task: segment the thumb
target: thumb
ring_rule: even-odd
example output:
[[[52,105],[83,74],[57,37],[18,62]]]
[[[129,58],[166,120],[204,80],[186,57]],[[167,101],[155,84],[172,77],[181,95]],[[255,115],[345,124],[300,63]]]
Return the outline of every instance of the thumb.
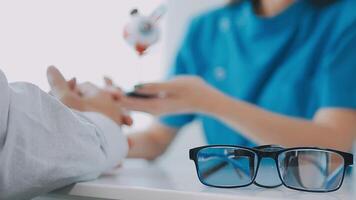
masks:
[[[61,73],[56,67],[52,66],[49,66],[47,70],[47,76],[48,82],[50,86],[52,91],[56,96],[60,93],[69,89],[69,87],[65,79]]]

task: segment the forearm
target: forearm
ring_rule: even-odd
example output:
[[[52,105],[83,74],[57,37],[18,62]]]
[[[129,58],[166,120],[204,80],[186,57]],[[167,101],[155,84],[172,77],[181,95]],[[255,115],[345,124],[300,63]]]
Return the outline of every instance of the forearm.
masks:
[[[262,109],[251,104],[229,98],[223,95],[218,95],[214,100],[214,106],[209,106],[204,110],[205,114],[211,115],[219,119],[238,131],[260,144],[279,144],[287,147],[300,146],[315,146],[339,149],[347,151],[351,149],[353,138],[355,134],[355,129],[350,128],[350,122],[342,122],[346,125],[333,126],[332,122],[328,123],[319,123],[314,121],[310,121],[298,118],[289,117],[273,113]]]
[[[157,123],[153,125],[147,130],[143,132],[135,133],[128,136],[130,141],[131,141],[131,145],[128,156],[130,158],[141,158],[149,160],[153,160],[163,154],[174,138],[177,130],[166,127]]]
[[[128,139],[132,141],[132,146],[129,151],[128,158],[140,158],[149,160],[153,160],[159,156],[164,152],[163,148],[157,145],[155,141],[151,139],[150,135],[143,132],[141,133],[135,133],[128,136],[130,138]]]

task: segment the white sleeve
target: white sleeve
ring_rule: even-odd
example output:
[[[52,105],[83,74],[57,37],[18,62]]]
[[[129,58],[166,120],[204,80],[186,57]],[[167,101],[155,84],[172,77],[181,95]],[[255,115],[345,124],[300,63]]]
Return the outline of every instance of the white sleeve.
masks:
[[[55,99],[32,84],[22,83],[9,84],[0,69],[0,199],[28,199],[75,182],[88,180],[96,178],[103,172],[118,165],[126,155],[128,150],[127,140],[121,132],[120,127],[108,118],[98,113],[83,113],[72,111]]]

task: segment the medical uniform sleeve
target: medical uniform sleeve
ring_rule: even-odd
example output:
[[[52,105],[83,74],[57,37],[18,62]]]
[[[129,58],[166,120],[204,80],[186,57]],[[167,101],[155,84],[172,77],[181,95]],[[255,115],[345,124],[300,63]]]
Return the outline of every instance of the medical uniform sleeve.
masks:
[[[98,113],[82,113],[70,110],[60,102],[32,84],[22,83],[8,84],[4,75],[0,70],[0,196],[0,200],[28,199],[61,187],[80,181],[84,181],[96,178],[103,172],[118,165],[126,155],[128,150],[127,140],[121,132],[120,127],[108,118]]]
[[[323,68],[321,75],[321,107],[328,107],[347,108],[356,109],[356,86],[355,82],[356,74],[356,29],[352,27],[353,30],[349,30],[344,33],[337,42],[331,49],[325,57]]]
[[[172,78],[179,75],[199,75],[199,69],[204,65],[202,62],[202,57],[200,54],[199,38],[201,22],[200,18],[196,18],[192,20],[192,21],[188,29],[187,33],[179,50],[174,61],[172,66],[169,70],[167,77]],[[160,122],[170,127],[175,128],[180,128],[190,122],[194,120],[195,116],[194,114],[186,114],[182,115],[175,115],[165,116],[160,118]]]

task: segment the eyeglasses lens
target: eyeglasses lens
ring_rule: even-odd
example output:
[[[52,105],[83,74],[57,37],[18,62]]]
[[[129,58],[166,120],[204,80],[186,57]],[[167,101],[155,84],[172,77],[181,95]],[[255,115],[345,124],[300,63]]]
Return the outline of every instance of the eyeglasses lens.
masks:
[[[234,187],[247,185],[251,183],[255,175],[257,164],[257,155],[253,152],[249,150],[240,148],[232,147],[209,147],[200,150],[197,155],[197,163],[198,175],[201,182],[207,185],[221,187]]]
[[[335,152],[318,150],[311,149],[309,150],[293,150],[287,151],[279,155],[278,159],[279,171],[282,179],[285,184],[290,187],[296,189],[314,191],[331,191],[336,189],[340,187],[343,178],[344,170],[344,160],[342,156]]]

